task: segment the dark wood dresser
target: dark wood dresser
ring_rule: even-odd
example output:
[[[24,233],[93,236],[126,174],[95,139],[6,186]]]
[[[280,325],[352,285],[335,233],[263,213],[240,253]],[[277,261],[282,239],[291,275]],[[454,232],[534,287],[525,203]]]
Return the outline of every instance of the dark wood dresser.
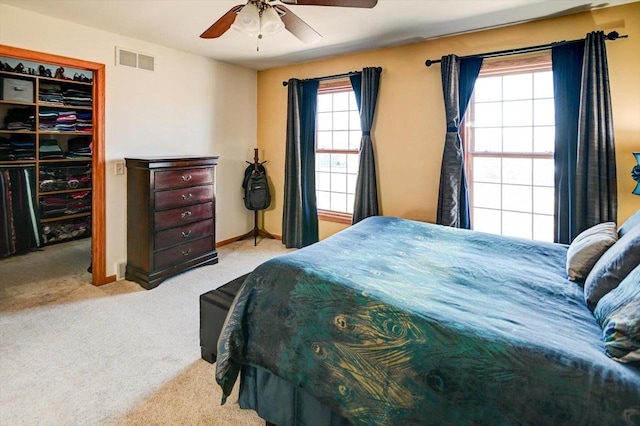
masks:
[[[215,247],[215,168],[219,157],[201,157],[151,158],[126,158],[127,177],[127,254],[126,279],[137,282],[146,289],[154,288],[164,280],[179,273],[207,264],[217,263],[218,257]]]

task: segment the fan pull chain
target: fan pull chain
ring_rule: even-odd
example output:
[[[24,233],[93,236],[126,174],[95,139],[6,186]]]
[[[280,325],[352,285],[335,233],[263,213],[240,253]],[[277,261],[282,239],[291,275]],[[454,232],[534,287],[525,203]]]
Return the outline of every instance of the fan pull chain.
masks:
[[[256,51],[259,52],[259,43],[262,38],[262,32],[261,34],[262,28],[262,10],[260,10],[259,13],[259,19],[260,31],[258,34],[256,41]]]

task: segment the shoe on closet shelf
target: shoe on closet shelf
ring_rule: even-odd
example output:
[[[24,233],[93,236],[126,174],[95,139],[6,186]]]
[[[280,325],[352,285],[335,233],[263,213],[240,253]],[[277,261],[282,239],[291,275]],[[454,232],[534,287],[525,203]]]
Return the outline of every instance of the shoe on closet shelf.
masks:
[[[59,79],[66,79],[64,75],[64,68],[62,67],[60,67],[56,70],[54,78]]]
[[[24,73],[24,67],[22,63],[19,63],[15,68],[11,67],[8,63],[4,63],[0,62],[0,70],[8,72],[23,73]]]
[[[52,75],[51,70],[42,65],[41,64],[38,68],[38,75],[44,77],[52,77]]]
[[[63,67],[59,67],[56,71],[55,76],[54,78],[58,79],[67,80],[72,80],[71,78],[67,77],[64,75],[64,71],[65,71]]]
[[[92,81],[93,80],[87,77],[82,73],[75,73],[73,79],[75,81],[77,81],[87,83],[91,83]]]

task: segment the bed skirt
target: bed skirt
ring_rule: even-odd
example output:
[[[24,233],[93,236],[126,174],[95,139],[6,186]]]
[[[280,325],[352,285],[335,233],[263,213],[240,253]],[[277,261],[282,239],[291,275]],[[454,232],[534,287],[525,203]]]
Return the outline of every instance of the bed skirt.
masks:
[[[241,408],[255,410],[262,419],[279,426],[294,426],[298,425],[321,426],[351,426],[350,422],[340,415],[335,413],[303,389],[296,387],[265,369],[247,365],[242,365],[239,404]]]

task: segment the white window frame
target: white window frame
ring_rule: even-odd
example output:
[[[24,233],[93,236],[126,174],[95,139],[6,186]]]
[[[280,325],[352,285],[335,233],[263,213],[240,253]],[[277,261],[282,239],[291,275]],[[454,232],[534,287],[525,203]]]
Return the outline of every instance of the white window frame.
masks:
[[[472,134],[473,130],[474,108],[475,94],[470,101],[461,134],[465,148],[465,164],[467,172],[467,180],[469,191],[470,211],[473,229],[474,225],[474,158],[502,158],[545,159],[553,160],[554,152],[503,152],[475,151]],[[551,71],[551,59],[549,51],[523,58],[502,59],[497,61],[486,61],[483,65],[479,77],[501,76],[517,74],[530,74],[530,73]],[[532,198],[532,207],[530,212],[532,216],[531,225],[531,234],[532,240],[536,238],[534,215],[552,216],[547,214],[535,213],[535,203]],[[501,212],[510,210],[503,208],[504,196],[501,196],[500,209],[495,209]],[[500,233],[504,234],[503,221],[501,218]],[[534,193],[533,189],[537,186],[532,180],[532,185],[526,185],[532,187],[532,197]],[[502,193],[504,184],[501,176],[500,187]],[[503,122],[500,127],[506,127]],[[553,241],[553,235],[548,240]],[[522,211],[513,211],[518,214]]]
[[[318,90],[318,95],[324,94],[335,93],[353,92],[350,79],[345,79],[321,81]],[[318,217],[320,220],[348,224],[352,224],[352,213],[330,210],[318,209]],[[355,154],[359,155],[359,149],[323,149],[317,147],[317,140],[316,142],[315,154]],[[318,135],[319,129],[316,126],[316,138]],[[316,195],[317,193],[318,182],[316,179]],[[316,168],[316,178],[318,175],[317,166]],[[359,129],[359,122],[358,124],[358,131]]]

